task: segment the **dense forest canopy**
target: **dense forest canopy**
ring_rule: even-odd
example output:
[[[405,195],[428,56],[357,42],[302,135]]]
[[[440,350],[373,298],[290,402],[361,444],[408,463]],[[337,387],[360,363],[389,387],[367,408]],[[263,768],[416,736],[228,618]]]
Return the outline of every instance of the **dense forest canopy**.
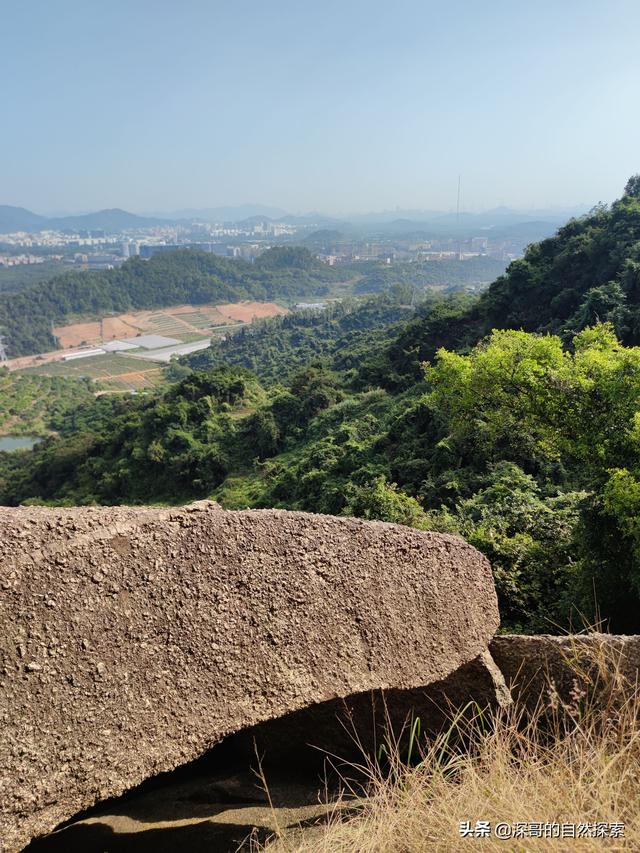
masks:
[[[64,272],[69,268],[58,262],[46,262],[35,264],[22,264],[6,267],[0,267],[0,294],[6,294],[17,293],[48,281]]]
[[[478,299],[464,294],[429,299],[405,320],[401,301],[388,297],[265,323],[170,369],[179,380],[159,397],[101,400],[61,418],[59,435],[31,451],[0,455],[0,501],[5,502],[119,503],[176,502],[213,495],[227,507],[272,506],[375,518],[461,534],[488,555],[493,565],[504,626],[516,630],[556,630],[601,615],[615,631],[640,631],[640,223],[640,179],[634,179],[621,200],[564,226],[555,237],[534,246]]]

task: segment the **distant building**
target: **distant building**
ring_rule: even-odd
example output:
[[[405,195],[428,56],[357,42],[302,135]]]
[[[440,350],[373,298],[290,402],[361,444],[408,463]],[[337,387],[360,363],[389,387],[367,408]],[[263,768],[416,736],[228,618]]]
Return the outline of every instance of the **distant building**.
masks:
[[[105,354],[105,350],[101,348],[94,348],[73,352],[63,356],[63,360],[66,362]]]
[[[472,252],[486,253],[488,246],[488,238],[484,237],[475,237],[471,239],[471,246]]]
[[[110,269],[122,263],[122,259],[121,257],[109,254],[97,253],[87,255],[89,269]]]

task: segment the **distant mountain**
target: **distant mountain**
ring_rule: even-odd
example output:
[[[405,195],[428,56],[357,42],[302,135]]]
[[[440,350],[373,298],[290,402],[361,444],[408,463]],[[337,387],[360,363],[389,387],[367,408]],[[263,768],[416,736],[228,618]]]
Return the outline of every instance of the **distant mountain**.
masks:
[[[283,223],[300,227],[343,227],[348,224],[345,220],[342,220],[322,214],[313,212],[305,215],[295,215],[289,214],[280,218],[278,221]]]
[[[518,210],[502,207],[480,213],[448,213],[429,210],[394,211],[354,215],[343,220],[315,212],[299,215],[290,214],[280,208],[256,204],[241,205],[200,209],[184,209],[162,214],[134,214],[121,209],[109,209],[83,214],[52,217],[42,216],[20,207],[0,206],[0,233],[19,231],[33,232],[45,229],[60,230],[103,230],[109,233],[117,233],[132,229],[152,227],[170,224],[185,224],[195,221],[230,223],[249,225],[261,222],[278,222],[304,228],[352,230],[353,226],[372,232],[408,233],[429,232],[434,236],[447,232],[476,232],[480,229],[503,228],[530,223],[549,223],[558,226],[573,216],[579,216],[586,212],[586,207],[563,210]],[[548,231],[533,229],[532,240],[553,233],[554,228]]]
[[[442,215],[443,211],[412,209],[403,209],[397,208],[393,210],[349,215],[346,218],[351,222],[364,225],[371,225],[387,223],[399,220],[409,220],[413,222],[427,222],[437,217]]]
[[[170,223],[165,219],[139,216],[120,209],[116,208],[103,210],[93,213],[83,215],[54,218],[47,220],[47,227],[59,230],[70,229],[93,230],[104,230],[110,232],[118,232],[138,228],[152,227]]]
[[[505,225],[499,224],[484,230],[484,234],[494,240],[503,239],[519,240],[526,243],[536,242],[554,234],[557,229],[555,222],[545,220],[531,220]]]
[[[0,233],[7,233],[17,231],[37,232],[43,230],[103,230],[107,232],[115,233],[130,229],[151,227],[170,223],[168,220],[139,216],[120,209],[109,209],[83,215],[60,217],[44,217],[23,208],[10,206],[0,206]]]
[[[398,210],[349,216],[349,221],[372,229],[390,227],[396,232],[403,229],[411,231],[426,230],[437,232],[456,230],[473,230],[507,226],[533,222],[542,222],[551,223],[556,227],[571,218],[585,214],[588,210],[586,206],[564,209],[520,210],[509,208],[503,206],[477,213],[465,212],[448,212],[428,210]]]
[[[155,213],[150,215],[173,220],[193,220],[217,223],[230,222],[239,222],[253,218],[273,220],[287,215],[287,211],[281,208],[257,204],[247,204],[235,206],[225,206],[197,209],[182,209],[166,213]]]
[[[34,231],[44,227],[47,221],[46,217],[40,216],[24,208],[5,205],[0,205],[0,233],[6,233],[14,231]]]

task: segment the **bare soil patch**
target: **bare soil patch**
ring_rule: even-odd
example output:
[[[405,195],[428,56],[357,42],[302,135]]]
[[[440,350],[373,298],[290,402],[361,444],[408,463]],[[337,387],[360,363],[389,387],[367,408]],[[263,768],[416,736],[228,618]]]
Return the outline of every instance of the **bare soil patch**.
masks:
[[[286,309],[272,302],[242,302],[216,306],[221,314],[229,319],[241,322],[251,322],[255,319],[284,315],[288,313]]]

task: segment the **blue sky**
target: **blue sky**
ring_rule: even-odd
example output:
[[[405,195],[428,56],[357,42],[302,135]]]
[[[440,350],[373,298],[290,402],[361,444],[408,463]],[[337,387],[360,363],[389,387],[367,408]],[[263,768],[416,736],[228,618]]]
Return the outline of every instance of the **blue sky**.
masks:
[[[0,129],[0,203],[22,205],[41,212],[118,206],[137,211],[259,202],[298,212],[314,210],[337,213],[396,208],[453,208],[458,174],[462,175],[464,208],[470,211],[495,206],[538,207],[589,204],[618,197],[629,175],[640,170],[640,2],[633,0],[450,0],[436,3],[429,0],[339,0],[259,2],[252,0],[108,0],[30,0],[0,0],[0,90],[3,120]]]

